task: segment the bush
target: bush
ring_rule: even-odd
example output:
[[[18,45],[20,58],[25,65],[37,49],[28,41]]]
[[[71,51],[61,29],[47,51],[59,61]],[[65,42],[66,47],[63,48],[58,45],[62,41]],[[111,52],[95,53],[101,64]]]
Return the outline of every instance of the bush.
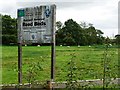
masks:
[[[3,45],[7,45],[16,44],[17,42],[17,36],[13,35],[2,35],[2,43]]]

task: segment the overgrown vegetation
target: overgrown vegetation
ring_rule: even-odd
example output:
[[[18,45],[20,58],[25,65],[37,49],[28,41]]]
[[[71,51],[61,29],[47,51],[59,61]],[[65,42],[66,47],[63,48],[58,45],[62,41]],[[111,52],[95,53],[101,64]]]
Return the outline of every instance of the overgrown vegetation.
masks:
[[[102,64],[103,70],[103,89],[106,88],[108,88],[110,86],[112,79],[115,79],[118,77],[115,75],[118,75],[118,71],[115,70],[118,70],[118,64],[117,66],[114,62],[114,66],[111,66],[112,61],[112,57],[115,57],[111,55],[114,53],[109,54],[111,53],[108,52],[111,52],[110,49],[111,48],[109,40],[106,40],[105,48],[103,56],[104,57],[103,60]],[[113,69],[114,69],[114,72],[110,70]],[[113,77],[114,77],[115,78],[113,78]]]
[[[77,81],[77,78],[78,80],[77,75],[77,67],[75,61],[75,55],[73,54],[69,55],[72,56],[70,60],[67,65],[68,69],[68,72],[66,77],[65,77],[67,82],[66,87],[66,88],[70,88],[71,89],[75,88],[77,84],[76,85]]]
[[[105,49],[104,46],[90,46],[92,47],[86,46],[79,46],[81,47],[73,46],[69,47],[63,46],[57,46],[56,49],[56,58],[55,71],[56,69],[55,80],[58,81],[64,81],[67,79],[65,78],[68,73],[68,69],[71,69],[69,68],[67,69],[68,65],[69,66],[73,64],[66,65],[71,61],[68,60],[72,59],[71,60],[73,59],[72,63],[75,62],[77,68],[75,72],[75,73],[77,72],[76,76],[79,76],[76,78],[80,80],[95,79],[101,79],[103,74],[103,64],[101,67],[101,63],[103,60],[103,54]],[[25,73],[29,73],[28,75],[30,75],[30,72],[31,72],[35,75],[35,71],[31,71],[31,70],[35,63],[36,67],[35,66],[36,70],[38,66],[36,62],[40,62],[39,63],[42,68],[41,70],[38,70],[39,74],[39,76],[34,78],[39,81],[39,80],[44,81],[50,80],[50,47],[48,46],[43,46],[39,47],[35,46],[26,46],[28,47],[23,46],[23,75],[27,74]],[[3,75],[3,81],[1,81],[5,84],[6,83],[17,83],[17,47],[15,46],[3,46],[2,49],[3,60],[2,61],[2,69],[4,73],[2,73]],[[111,62],[109,63],[110,65],[111,72],[114,73],[111,77],[115,78],[119,76],[117,76],[118,68],[118,49],[114,47],[116,46],[111,46],[109,49],[109,50],[108,54],[111,55]],[[27,83],[28,81],[29,80],[23,79],[23,83]],[[14,52],[10,52],[13,51],[14,49]],[[43,61],[40,60],[44,59],[43,60]],[[74,52],[74,56],[73,54]],[[70,71],[69,72],[70,74]]]
[[[117,82],[113,82],[113,80],[116,80],[118,73],[118,71],[117,71],[119,67],[119,66],[114,63],[114,66],[112,66],[111,56],[109,52],[109,50],[111,47],[108,41],[106,41],[105,48],[103,55],[103,59],[101,65],[102,69],[103,67],[102,71],[104,71],[100,73],[102,73],[101,75],[101,81],[100,80],[99,83],[100,85],[96,85],[96,83],[91,81],[87,82],[85,81],[81,82],[77,80],[82,80],[81,78],[81,74],[84,74],[81,72],[80,71],[81,66],[77,67],[75,59],[76,56],[73,54],[70,55],[71,57],[70,61],[68,63],[67,68],[68,66],[68,71],[66,79],[67,83],[66,84],[67,87],[66,88],[72,89],[79,88],[83,88],[81,89],[88,88],[88,89],[95,88],[100,88],[104,90],[107,89],[105,88],[112,89],[119,88],[119,84],[116,84],[119,82],[115,81]],[[90,72],[86,73],[89,74],[94,73],[94,72]],[[100,75],[93,75],[97,77]],[[100,84],[100,83],[102,81],[103,83]],[[113,69],[114,71],[111,70]],[[90,71],[90,69],[88,70]],[[85,70],[84,72],[86,72]],[[103,88],[102,86],[103,84]]]

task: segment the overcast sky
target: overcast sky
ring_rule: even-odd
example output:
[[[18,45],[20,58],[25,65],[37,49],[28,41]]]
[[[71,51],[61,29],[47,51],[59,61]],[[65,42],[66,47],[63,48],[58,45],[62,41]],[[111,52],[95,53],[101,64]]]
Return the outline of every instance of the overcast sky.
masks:
[[[120,0],[72,0],[74,1],[66,0],[33,0],[26,0],[22,1],[22,0],[20,2],[17,0],[0,0],[0,13],[4,15],[4,14],[11,15],[11,16],[16,18],[17,16],[17,9],[19,8],[32,7],[41,5],[46,4],[56,4],[57,6],[56,17],[57,21],[61,21],[63,23],[67,20],[71,18],[76,21],[77,21],[77,23],[83,22],[92,23],[95,28],[96,26],[96,29],[99,29],[103,31],[105,36],[113,37],[111,36],[118,34],[118,1]]]

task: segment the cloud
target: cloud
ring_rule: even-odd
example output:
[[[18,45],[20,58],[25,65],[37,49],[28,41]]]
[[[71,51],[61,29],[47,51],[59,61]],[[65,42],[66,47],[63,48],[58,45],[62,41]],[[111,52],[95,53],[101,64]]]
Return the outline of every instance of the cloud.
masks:
[[[26,7],[24,6],[28,7],[26,6],[30,7],[33,6],[31,7],[35,6],[47,4],[56,4],[58,8],[58,9],[71,8],[75,8],[79,9],[77,8],[81,9],[95,6],[100,5],[102,3],[107,3],[106,1],[107,1],[109,0],[104,1],[104,2],[103,1],[95,0],[90,1],[92,0],[76,0],[72,1],[66,0],[63,1],[59,0],[50,0],[52,1],[44,0],[45,1],[37,0],[38,1],[34,0],[28,0],[30,1],[26,0],[24,1],[18,1],[17,4],[18,5],[22,7]]]
[[[83,21],[94,24],[95,27],[102,30],[107,34],[111,32],[111,34],[114,30],[115,34],[117,31],[116,31],[118,27],[117,28],[118,22],[118,0],[101,0],[103,1],[97,0],[65,0],[64,1],[58,0],[49,0],[51,1],[45,0],[23,0],[19,1],[15,0],[9,0],[9,3],[8,0],[1,0],[0,5],[0,13],[5,14],[11,15],[12,17],[16,17],[17,15],[17,9],[20,8],[31,7],[49,4],[53,4],[53,3],[57,5],[57,22],[58,20],[63,22],[70,18],[72,18],[79,23],[81,22],[79,21]],[[108,33],[107,32],[108,30]]]
[[[12,16],[13,17],[17,17],[15,16],[16,14],[16,6],[17,8],[16,4],[16,0],[9,0],[9,3],[8,0],[1,0],[0,3],[0,13],[3,14],[7,14]]]

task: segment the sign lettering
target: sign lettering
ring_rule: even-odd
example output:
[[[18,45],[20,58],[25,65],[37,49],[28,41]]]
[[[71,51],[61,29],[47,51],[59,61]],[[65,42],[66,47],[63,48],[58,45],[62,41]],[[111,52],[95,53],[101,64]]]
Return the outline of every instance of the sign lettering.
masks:
[[[52,29],[51,31],[52,27],[52,23],[53,11],[52,13],[53,8],[52,5],[49,5],[45,6],[41,6],[26,8],[18,9],[18,18],[24,19],[22,20],[21,21],[22,25],[21,30],[22,28],[22,35],[23,43],[51,43],[51,36],[52,32],[51,34]]]

